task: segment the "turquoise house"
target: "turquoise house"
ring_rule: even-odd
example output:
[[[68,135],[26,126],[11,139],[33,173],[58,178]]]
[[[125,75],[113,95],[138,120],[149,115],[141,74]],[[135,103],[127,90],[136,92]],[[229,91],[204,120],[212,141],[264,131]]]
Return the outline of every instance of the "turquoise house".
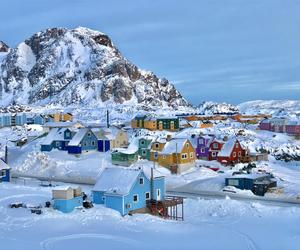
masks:
[[[119,211],[122,216],[135,211],[146,209],[148,200],[164,200],[165,196],[165,178],[157,174],[154,175],[153,182],[153,189],[152,187],[150,174],[146,174],[142,169],[122,168],[105,168],[92,191],[93,201],[96,204],[102,204],[109,208]],[[153,191],[152,197],[150,196]]]
[[[70,142],[69,143],[67,149],[69,154],[80,154],[83,152],[91,151],[95,151],[98,150],[98,140],[97,136],[93,133],[91,129],[87,128],[81,128],[74,136]]]
[[[7,127],[12,125],[12,118],[11,114],[7,113],[8,114],[1,114],[0,117],[0,127]]]
[[[143,159],[145,159],[150,160],[151,152],[151,144],[153,140],[153,138],[151,137],[144,137],[139,139],[138,152],[139,156]]]
[[[53,202],[53,208],[60,211],[64,213],[68,213],[73,211],[76,207],[82,207],[83,203],[83,196],[81,190],[81,188],[62,187],[58,187],[52,190]]]

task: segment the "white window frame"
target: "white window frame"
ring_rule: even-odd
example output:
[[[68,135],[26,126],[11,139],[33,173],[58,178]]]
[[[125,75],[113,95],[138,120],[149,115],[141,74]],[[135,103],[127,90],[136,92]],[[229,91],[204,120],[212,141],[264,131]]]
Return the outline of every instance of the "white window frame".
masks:
[[[239,151],[238,154],[239,157],[241,157],[241,151]]]
[[[239,149],[239,145],[237,141],[235,145],[237,149],[238,147]]]
[[[133,201],[134,203],[138,203],[139,201],[139,195],[138,194],[134,194],[133,197]],[[135,195],[137,198],[136,202],[135,200]]]
[[[236,152],[233,152],[233,157],[236,157]]]
[[[213,143],[213,147],[214,149],[218,149],[218,143]]]
[[[201,150],[201,153],[205,153],[205,148],[201,148],[200,152]]]
[[[145,141],[143,140],[141,140],[141,145],[144,145],[145,143]]]
[[[212,152],[212,157],[216,157],[216,152]]]
[[[92,141],[91,144],[93,146],[97,145],[96,144],[95,141]]]
[[[186,148],[189,148],[189,143],[186,143]]]
[[[190,158],[194,158],[194,153],[192,152],[190,152]]]
[[[89,137],[91,137],[91,132],[88,132],[87,135]]]

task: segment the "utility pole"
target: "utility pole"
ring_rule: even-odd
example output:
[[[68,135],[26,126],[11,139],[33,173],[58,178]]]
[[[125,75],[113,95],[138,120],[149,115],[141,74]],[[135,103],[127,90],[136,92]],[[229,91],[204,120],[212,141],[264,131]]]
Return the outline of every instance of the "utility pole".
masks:
[[[106,115],[107,128],[111,127],[110,126],[110,125],[109,122],[110,124],[109,119],[109,110],[107,110]]]

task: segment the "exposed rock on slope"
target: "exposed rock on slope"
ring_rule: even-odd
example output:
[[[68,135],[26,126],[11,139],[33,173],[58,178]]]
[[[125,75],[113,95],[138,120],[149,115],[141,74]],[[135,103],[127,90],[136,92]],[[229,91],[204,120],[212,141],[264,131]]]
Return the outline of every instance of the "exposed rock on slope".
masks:
[[[14,49],[10,49],[4,59],[0,60],[0,89],[1,99],[0,104],[6,106],[14,103],[28,105],[60,104],[64,105],[79,104],[87,106],[101,106],[105,103],[130,104],[139,104],[147,106],[170,106],[175,108],[188,105],[188,103],[168,80],[159,78],[152,73],[143,71],[123,57],[119,51],[113,44],[110,38],[105,34],[82,27],[71,30],[60,28],[53,28],[38,32]]]

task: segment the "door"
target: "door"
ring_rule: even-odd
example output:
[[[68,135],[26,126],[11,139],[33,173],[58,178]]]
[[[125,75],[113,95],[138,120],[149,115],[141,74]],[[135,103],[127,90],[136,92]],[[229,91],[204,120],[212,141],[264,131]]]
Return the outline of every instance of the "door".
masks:
[[[160,189],[157,189],[157,199],[158,201],[161,200],[161,194]]]
[[[107,140],[105,142],[105,152],[110,150],[110,142],[111,141]]]
[[[103,142],[104,141],[100,140],[98,142],[98,150],[101,152],[103,152]]]

